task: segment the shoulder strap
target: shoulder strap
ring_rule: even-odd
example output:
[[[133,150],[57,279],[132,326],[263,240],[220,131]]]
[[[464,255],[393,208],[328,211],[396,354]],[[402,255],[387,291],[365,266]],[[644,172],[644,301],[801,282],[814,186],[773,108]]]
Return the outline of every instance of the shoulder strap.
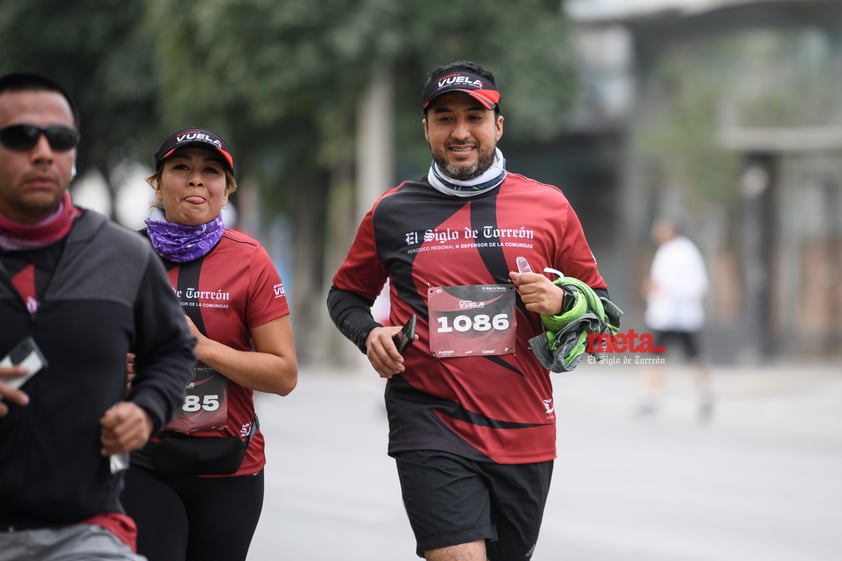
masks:
[[[187,294],[190,290],[197,291],[199,286],[201,268],[204,260],[204,256],[196,260],[180,264],[177,283],[177,289],[180,294]],[[202,334],[207,335],[202,316],[198,300],[197,298],[194,305],[188,305],[184,311],[187,316],[191,319]],[[190,304],[194,303],[192,300]]]

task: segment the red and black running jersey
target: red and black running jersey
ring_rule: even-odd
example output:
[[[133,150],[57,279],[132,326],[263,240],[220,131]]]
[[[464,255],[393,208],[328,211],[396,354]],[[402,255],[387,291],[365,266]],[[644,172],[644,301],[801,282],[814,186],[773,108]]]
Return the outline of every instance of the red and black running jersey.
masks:
[[[528,345],[528,339],[541,332],[539,315],[526,311],[519,297],[515,297],[516,342],[514,354],[435,357],[430,352],[431,328],[438,331],[453,326],[430,325],[428,290],[438,287],[509,285],[508,272],[517,270],[516,257],[525,257],[535,272],[550,267],[582,280],[595,289],[606,288],[578,218],[560,189],[510,172],[498,188],[473,198],[458,198],[440,193],[424,182],[405,182],[382,195],[363,219],[349,252],[333,279],[334,287],[372,302],[389,279],[391,325],[400,325],[416,312],[418,340],[405,353],[405,373],[392,377],[386,385],[390,454],[410,449],[441,449],[482,461],[502,463],[529,463],[554,459],[556,434],[552,387],[549,372],[540,365]]]
[[[197,279],[185,281],[181,266],[177,264],[168,269],[168,276],[183,309],[199,309],[206,335],[212,339],[241,351],[253,351],[250,329],[289,314],[288,304],[281,279],[264,247],[257,241],[241,232],[226,229],[216,247],[202,260]],[[228,380],[228,417],[224,435],[247,437],[255,420],[255,408],[252,390]],[[265,464],[263,434],[258,429],[252,438],[241,466],[232,476],[257,473]],[[194,436],[220,436],[220,431],[195,431]]]

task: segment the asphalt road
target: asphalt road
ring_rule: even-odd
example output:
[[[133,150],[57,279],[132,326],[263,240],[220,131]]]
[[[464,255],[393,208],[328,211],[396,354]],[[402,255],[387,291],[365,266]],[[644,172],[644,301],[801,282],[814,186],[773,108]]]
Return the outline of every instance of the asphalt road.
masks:
[[[556,409],[558,417],[558,460],[535,561],[839,561],[842,557],[842,367],[828,365],[791,364],[749,368],[720,368],[715,372],[716,408],[710,424],[698,423],[690,375],[681,368],[671,371],[665,408],[656,416],[642,420],[633,414],[640,384],[636,367],[583,365],[570,374],[554,374]],[[248,561],[391,561],[415,559],[413,538],[405,517],[392,461],[385,454],[387,428],[382,402],[382,381],[366,368],[338,371],[323,367],[301,367],[299,387],[288,397],[259,395],[258,409],[267,441],[266,495],[263,514]]]

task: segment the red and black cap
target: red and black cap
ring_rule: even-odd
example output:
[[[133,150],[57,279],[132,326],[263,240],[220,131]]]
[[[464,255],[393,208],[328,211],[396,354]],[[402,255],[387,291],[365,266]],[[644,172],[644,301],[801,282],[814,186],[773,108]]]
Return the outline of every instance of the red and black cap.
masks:
[[[207,129],[191,128],[186,128],[175,132],[165,139],[155,155],[156,168],[160,169],[164,162],[178,149],[189,146],[203,147],[215,151],[220,154],[226,167],[233,173],[234,163],[231,151],[223,139],[217,134]]]
[[[501,95],[493,81],[466,70],[458,70],[441,76],[428,82],[422,94],[422,105],[425,112],[431,102],[441,95],[452,92],[460,92],[465,93],[473,97],[489,110],[494,110],[499,103]]]

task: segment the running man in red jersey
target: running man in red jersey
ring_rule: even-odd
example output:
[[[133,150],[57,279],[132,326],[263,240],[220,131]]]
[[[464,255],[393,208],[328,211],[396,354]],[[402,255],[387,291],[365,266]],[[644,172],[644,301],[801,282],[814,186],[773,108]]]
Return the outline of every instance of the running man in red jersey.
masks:
[[[497,143],[504,132],[499,93],[492,74],[476,63],[462,60],[433,70],[422,92],[423,130],[434,160],[426,177],[404,182],[381,196],[363,219],[348,254],[333,279],[326,306],[339,330],[367,355],[372,366],[386,381],[385,397],[389,423],[389,453],[396,461],[405,507],[417,541],[417,555],[431,561],[508,561],[531,558],[536,545],[556,454],[556,424],[551,377],[530,348],[528,340],[543,333],[541,316],[561,313],[565,292],[540,271],[549,266],[581,280],[607,300],[606,287],[576,214],[560,189],[508,171]],[[371,305],[389,279],[390,325],[385,327],[372,318]],[[417,315],[417,339],[400,355],[392,339],[413,313]],[[522,256],[534,272],[516,266]]]

